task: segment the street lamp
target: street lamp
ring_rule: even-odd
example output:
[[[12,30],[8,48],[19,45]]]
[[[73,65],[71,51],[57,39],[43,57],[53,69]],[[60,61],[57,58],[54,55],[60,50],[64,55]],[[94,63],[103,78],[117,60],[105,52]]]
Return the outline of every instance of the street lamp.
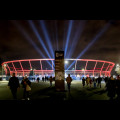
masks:
[[[68,64],[68,61],[67,60],[63,63]]]

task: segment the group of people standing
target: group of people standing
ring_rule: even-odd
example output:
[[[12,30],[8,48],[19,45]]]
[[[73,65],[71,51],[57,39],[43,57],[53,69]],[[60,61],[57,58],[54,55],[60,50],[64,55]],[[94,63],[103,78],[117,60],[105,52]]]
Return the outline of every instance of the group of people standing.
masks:
[[[105,79],[106,87],[105,85],[107,93],[108,97],[110,97],[110,100],[114,100],[113,99],[117,94],[117,99],[120,100],[120,77],[118,74],[117,78],[113,78],[113,76],[109,77],[111,78],[106,77]]]
[[[113,99],[117,94],[117,99],[119,99],[120,101],[120,77],[118,74],[117,78],[112,77],[114,76],[108,77],[108,76],[104,78],[102,78],[99,76],[96,80],[93,76],[93,78],[87,77],[86,80],[83,76],[82,83],[84,88],[85,84],[88,86],[89,84],[91,88],[92,83],[95,89],[97,86],[101,88],[101,83],[102,79],[103,79],[105,83],[105,89],[106,87],[107,96],[111,99],[109,100],[113,100]]]
[[[118,74],[117,78],[113,78],[113,76],[109,77],[106,77],[104,78],[106,91],[108,96],[112,100],[115,96],[117,93],[117,99],[119,99],[120,101],[120,77]],[[10,89],[14,99],[17,99],[17,91],[20,87],[20,84],[18,79],[15,75],[15,73],[13,73],[11,78],[9,80],[8,85]],[[26,75],[21,82],[21,84],[23,88],[23,99],[26,100],[24,99],[30,100],[29,96],[30,98],[31,82],[27,77]],[[100,75],[97,79],[88,77],[86,77],[86,80],[83,76],[82,80],[83,88],[86,84],[87,86],[90,85],[90,88],[93,83],[94,88],[98,86],[99,87],[101,88],[101,82],[103,78],[101,78]],[[72,77],[71,79],[70,74],[68,74],[68,77],[66,79],[68,90],[68,92],[70,92],[70,88],[72,80]],[[50,76],[50,78],[48,79],[50,82],[50,87],[52,87],[52,82],[54,81],[54,77]]]
[[[52,86],[52,82],[55,81],[55,77],[50,76],[49,79],[46,75],[45,77],[42,77],[42,81],[45,82],[49,81],[50,83],[50,88]],[[37,81],[39,83],[40,78],[38,76]]]
[[[11,78],[9,79],[8,86],[10,89],[13,96],[13,100],[14,98],[16,101],[17,97],[17,90],[20,89],[20,84],[18,79],[15,75],[15,73],[13,73]],[[23,100],[28,99],[26,100],[30,100],[29,95],[29,91],[30,93],[31,87],[30,88],[31,84],[30,80],[26,77],[28,76],[25,76],[22,81],[21,84],[23,88]]]
[[[49,80],[50,79],[46,76],[44,77],[42,77],[42,81],[45,82]]]
[[[83,87],[84,87],[86,83],[87,87],[89,84],[91,88],[92,84],[94,85],[94,88],[99,87],[101,88],[101,84],[102,78],[99,76],[96,80],[93,76],[93,78],[89,77],[86,77],[86,80],[83,76],[82,81]]]
[[[20,84],[18,79],[15,75],[15,73],[13,73],[11,78],[9,79],[8,86],[10,89],[14,100],[15,99],[16,101],[17,97],[17,90],[21,89],[20,88]],[[23,81],[22,79],[21,83],[23,90],[23,99],[21,100],[30,100],[30,96],[31,86],[31,82],[26,75],[24,78],[23,76]],[[50,78],[46,77],[45,76],[45,80],[49,80],[50,82],[50,87],[52,87],[52,82],[54,81],[54,77],[50,76]],[[38,83],[40,79],[39,80],[39,76],[37,79]]]

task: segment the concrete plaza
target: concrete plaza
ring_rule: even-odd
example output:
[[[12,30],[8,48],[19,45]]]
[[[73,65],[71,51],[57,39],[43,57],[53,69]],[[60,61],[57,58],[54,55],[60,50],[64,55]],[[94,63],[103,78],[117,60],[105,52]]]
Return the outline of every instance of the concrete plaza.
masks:
[[[91,88],[90,86],[85,86],[83,89],[82,82],[83,81],[77,80],[73,80],[71,86],[71,90],[70,94],[67,90],[67,85],[65,81],[65,92],[59,92],[55,91],[55,82],[53,82],[53,86],[51,87],[50,88],[48,80],[47,82],[40,81],[38,84],[35,80],[35,82],[32,82],[31,87],[32,89],[30,93],[30,99],[33,100],[38,100],[46,102],[66,101],[70,101],[87,100],[109,100],[109,96],[108,98],[107,93],[105,90],[105,84],[106,83],[102,82],[102,87],[100,88],[98,87],[94,88],[92,84]],[[10,89],[7,87],[8,81],[0,81],[0,100],[11,100],[13,99],[12,96]],[[18,100],[22,100],[23,93],[23,89],[21,85],[20,89],[18,89],[17,96]],[[116,98],[115,96],[114,100]]]

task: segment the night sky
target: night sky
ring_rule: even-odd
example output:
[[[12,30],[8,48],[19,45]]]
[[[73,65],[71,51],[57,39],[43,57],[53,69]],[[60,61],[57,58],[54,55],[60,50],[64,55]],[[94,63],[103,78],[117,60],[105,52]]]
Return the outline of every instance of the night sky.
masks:
[[[110,23],[110,27],[98,38],[95,42],[81,57],[81,59],[89,59],[104,60],[113,62],[118,63],[120,62],[120,22],[119,20],[115,20],[111,22],[108,20],[73,20],[72,22],[72,26],[70,35],[69,39],[67,55],[72,48],[73,52],[73,55],[72,53],[71,58],[77,58],[78,55],[86,48],[99,32],[103,29],[106,24]],[[0,58],[1,62],[8,61],[8,60],[29,59],[38,59],[43,58],[26,38],[16,25],[15,23],[23,28],[38,47],[43,54],[48,58],[47,54],[46,53],[34,32],[27,20],[19,20],[13,21],[15,20],[11,20],[9,21],[0,21]],[[51,40],[53,50],[57,50],[57,39],[58,41],[58,50],[63,50],[65,49],[65,45],[68,33],[69,24],[69,20],[44,20],[45,25],[49,36],[50,42]],[[47,49],[52,57],[51,52],[48,48],[43,31],[40,24],[39,25],[40,20],[35,20],[31,21],[33,22]]]

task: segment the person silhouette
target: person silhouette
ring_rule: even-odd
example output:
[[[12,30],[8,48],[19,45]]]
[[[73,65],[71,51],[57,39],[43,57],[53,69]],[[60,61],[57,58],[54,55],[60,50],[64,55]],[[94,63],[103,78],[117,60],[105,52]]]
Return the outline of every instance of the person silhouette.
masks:
[[[17,99],[17,89],[20,88],[19,80],[18,79],[15,75],[15,73],[13,73],[11,78],[10,78],[8,83],[8,87],[10,87],[11,92],[13,96],[13,99]]]
[[[70,74],[68,74],[68,78],[67,76],[66,80],[68,88],[69,93],[70,92],[70,88],[72,80],[72,77],[71,79]]]

